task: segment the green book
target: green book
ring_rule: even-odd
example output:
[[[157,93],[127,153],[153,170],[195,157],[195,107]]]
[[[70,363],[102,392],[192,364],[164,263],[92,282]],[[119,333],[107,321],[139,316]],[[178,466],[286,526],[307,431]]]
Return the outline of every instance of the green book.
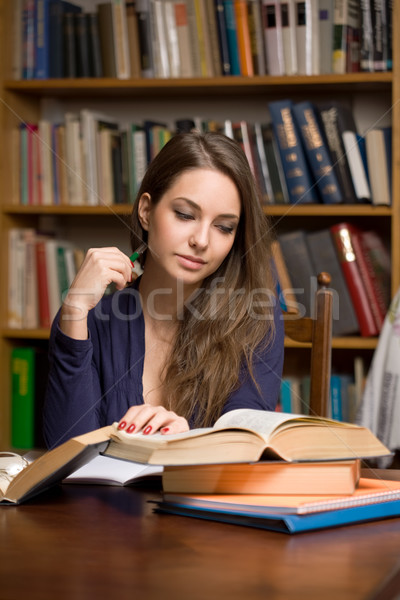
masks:
[[[23,348],[18,347],[12,349],[11,356],[11,373],[12,389],[11,412],[11,441],[12,447],[20,449],[29,449],[34,447],[35,425],[35,352],[34,348],[27,347]]]
[[[37,347],[14,347],[11,352],[11,446],[17,449],[45,448],[45,443],[43,438],[42,417],[42,411],[48,372],[48,365],[47,352]]]

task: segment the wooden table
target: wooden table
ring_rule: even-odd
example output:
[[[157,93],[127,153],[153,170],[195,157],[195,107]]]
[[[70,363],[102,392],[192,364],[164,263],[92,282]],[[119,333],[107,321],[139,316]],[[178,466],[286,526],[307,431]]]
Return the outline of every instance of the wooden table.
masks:
[[[64,485],[52,489],[22,506],[0,506],[0,600],[89,600],[93,599],[194,600],[291,600],[380,600],[393,599],[400,590],[399,562],[400,558],[400,518],[290,536],[285,534],[176,516],[155,514],[148,500],[158,497],[156,491],[111,487]]]

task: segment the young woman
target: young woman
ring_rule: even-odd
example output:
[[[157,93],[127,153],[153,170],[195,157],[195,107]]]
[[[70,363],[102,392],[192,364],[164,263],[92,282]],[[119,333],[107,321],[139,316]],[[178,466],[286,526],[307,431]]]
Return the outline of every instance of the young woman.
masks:
[[[151,163],[141,184],[131,219],[131,244],[133,250],[142,247],[141,262],[144,273],[133,282],[130,259],[116,248],[90,249],[53,324],[50,342],[50,374],[44,414],[45,439],[50,448],[71,437],[117,421],[120,428],[130,433],[152,434],[156,431],[166,435],[213,424],[222,413],[238,408],[274,410],[278,399],[283,359],[283,326],[277,301],[269,251],[270,235],[267,220],[261,209],[259,192],[242,149],[237,143],[222,135],[189,133],[174,136]],[[112,281],[118,290],[112,295],[103,294]]]

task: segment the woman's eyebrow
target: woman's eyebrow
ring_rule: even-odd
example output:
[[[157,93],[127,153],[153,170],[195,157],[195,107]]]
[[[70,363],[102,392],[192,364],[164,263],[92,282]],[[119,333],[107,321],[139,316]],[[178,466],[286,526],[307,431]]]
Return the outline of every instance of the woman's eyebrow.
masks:
[[[203,212],[201,208],[197,203],[190,199],[185,197],[180,196],[175,199],[178,200],[182,200],[186,202],[188,204],[195,210],[199,212]],[[240,219],[240,215],[228,213],[225,213],[217,215],[217,218],[228,218],[238,220]]]

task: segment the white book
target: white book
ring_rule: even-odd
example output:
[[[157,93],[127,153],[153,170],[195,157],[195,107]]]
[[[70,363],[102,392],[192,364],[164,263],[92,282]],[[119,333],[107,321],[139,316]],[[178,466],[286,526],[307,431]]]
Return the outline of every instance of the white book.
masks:
[[[25,282],[25,245],[23,237],[23,228],[11,228],[8,232],[8,298],[7,323],[9,328],[22,328],[24,315],[24,300],[25,294],[24,290]]]
[[[285,70],[285,75],[293,75],[297,73],[298,69],[297,62],[296,39],[296,21],[295,0],[280,0],[282,27],[282,39]]]
[[[112,0],[112,9],[113,35],[115,47],[116,71],[117,77],[121,79],[128,79],[131,75],[130,60],[128,36],[127,19],[126,5],[125,0]]]
[[[194,69],[192,61],[191,43],[189,26],[187,4],[186,0],[172,0],[177,31],[178,44],[180,68],[179,77],[190,77],[194,76]]]
[[[23,288],[23,327],[29,329],[34,329],[39,327],[39,312],[38,291],[37,278],[36,255],[36,234],[35,230],[30,228],[22,230],[23,255],[23,272],[24,279]]]
[[[155,76],[161,78],[169,78],[171,75],[168,52],[168,46],[164,18],[163,4],[161,0],[151,0],[151,11],[153,22],[153,27],[154,35],[153,46],[155,65]]]
[[[178,28],[175,16],[175,3],[171,0],[166,0],[163,5],[165,26],[170,70],[170,76],[175,78],[179,77],[181,73],[180,58],[178,34]]]
[[[319,51],[319,0],[306,0],[306,75],[319,75],[319,64],[320,60]]]
[[[285,74],[285,68],[283,47],[282,34],[281,9],[279,1],[263,0],[264,24],[264,36],[266,53],[267,71],[269,75],[278,76]]]
[[[306,2],[303,0],[295,0],[296,33],[296,48],[298,72],[299,75],[306,75],[306,48],[307,44],[306,35]]]
[[[102,123],[113,128],[118,128],[118,121],[109,116],[99,112],[86,109],[82,109],[80,114],[81,118],[83,149],[86,176],[85,181],[86,186],[87,204],[92,205],[99,205],[98,164],[97,132]]]
[[[355,191],[357,198],[361,200],[367,200],[371,201],[371,193],[364,165],[360,151],[356,133],[353,131],[343,131],[342,136],[343,142],[350,170]]]

